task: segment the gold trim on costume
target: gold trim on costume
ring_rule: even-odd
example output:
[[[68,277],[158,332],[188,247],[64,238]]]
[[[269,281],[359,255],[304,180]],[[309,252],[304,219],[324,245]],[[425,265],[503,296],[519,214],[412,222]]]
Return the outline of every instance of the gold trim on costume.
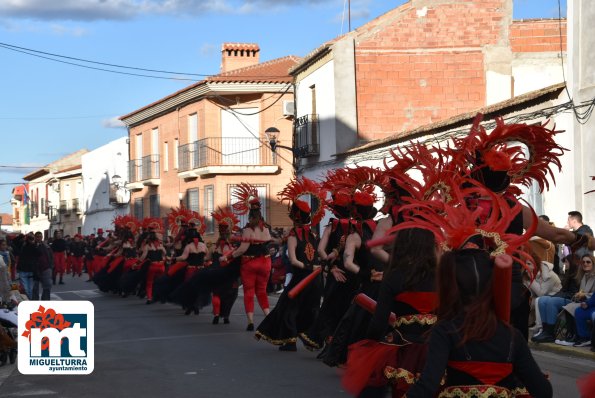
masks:
[[[403,325],[410,325],[415,323],[424,326],[428,325],[432,325],[436,323],[437,319],[436,315],[432,314],[415,314],[411,315],[399,316],[393,325],[393,327],[399,327]]]
[[[492,385],[465,385],[461,386],[449,386],[439,393],[438,398],[512,398],[514,397],[512,393],[509,389],[503,387]]]
[[[317,350],[321,348],[317,343],[312,340],[304,333],[299,333],[299,336],[306,344],[307,342],[306,347],[308,348],[312,348]]]
[[[259,331],[256,331],[255,334],[256,339],[260,340],[261,339],[270,343],[274,345],[282,345],[286,344],[295,343],[297,342],[297,337],[290,338],[284,339],[274,339],[266,335]]]
[[[384,374],[387,379],[397,381],[404,380],[407,384],[412,385],[417,381],[417,377],[411,372],[405,369],[401,368],[394,368],[390,366],[386,366],[384,370]]]

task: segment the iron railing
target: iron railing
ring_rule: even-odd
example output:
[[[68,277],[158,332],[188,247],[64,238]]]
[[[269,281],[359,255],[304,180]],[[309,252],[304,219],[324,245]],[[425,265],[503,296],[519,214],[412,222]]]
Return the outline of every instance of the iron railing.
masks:
[[[263,145],[259,139],[248,137],[209,137],[179,147],[178,151],[179,163],[179,172],[187,171],[203,167],[212,166],[229,166],[252,165],[257,166],[274,165],[276,160],[270,147]]]
[[[81,211],[79,199],[72,199],[72,206],[71,208],[73,212],[77,213],[81,213],[82,209]]]
[[[319,125],[319,119],[317,114],[311,114],[302,116],[296,119],[294,123],[294,146],[301,157],[305,157],[319,154],[319,136],[320,132]]]
[[[67,213],[69,209],[68,206],[68,201],[66,200],[60,200],[59,212],[62,214],[63,214]]]
[[[160,178],[160,156],[155,154],[151,155],[147,155],[140,159],[129,160],[129,182],[137,182],[146,180],[151,179],[156,179]]]

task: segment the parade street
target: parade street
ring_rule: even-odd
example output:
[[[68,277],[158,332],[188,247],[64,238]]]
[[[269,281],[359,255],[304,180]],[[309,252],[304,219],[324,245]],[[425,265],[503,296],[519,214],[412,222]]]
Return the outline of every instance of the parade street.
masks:
[[[253,333],[244,331],[246,325],[241,297],[236,302],[229,325],[213,325],[209,306],[199,315],[185,316],[181,309],[170,304],[145,305],[145,301],[135,297],[123,298],[97,291],[94,284],[68,277],[65,284],[53,290],[52,300],[91,300],[95,308],[95,371],[89,376],[26,376],[19,373],[15,365],[0,367],[0,394],[1,398],[18,397],[38,397],[53,396],[63,398],[88,397],[169,397],[174,398],[195,397],[349,397],[340,385],[340,370],[330,368],[315,359],[315,355],[298,345],[298,353],[280,352],[272,345],[254,340]],[[534,351],[534,355],[544,372],[548,372],[554,388],[554,397],[578,397],[575,379],[595,370],[595,362],[588,359],[571,357],[550,352]],[[257,324],[263,317],[255,318]]]

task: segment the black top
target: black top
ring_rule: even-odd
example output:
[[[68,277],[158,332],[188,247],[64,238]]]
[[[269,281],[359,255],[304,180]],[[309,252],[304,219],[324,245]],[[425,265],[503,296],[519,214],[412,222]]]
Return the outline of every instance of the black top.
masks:
[[[193,266],[199,266],[204,264],[204,261],[205,253],[203,252],[199,253],[189,253],[187,259],[187,261],[188,265]]]
[[[377,306],[369,325],[367,334],[369,338],[381,341],[388,331],[388,323],[390,312],[394,312],[397,317],[407,315],[419,314],[418,310],[409,304],[395,299],[400,293],[406,292],[403,288],[404,281],[401,273],[397,271],[393,271],[386,275],[382,282],[377,302]],[[414,342],[424,342],[426,338],[425,333],[429,330],[429,326],[423,326],[415,323],[410,325],[402,325],[399,330],[407,340]],[[425,278],[416,286],[408,291],[431,293],[435,292],[435,279],[434,272]]]
[[[154,262],[162,261],[163,259],[163,251],[161,250],[148,250],[147,257],[148,260]]]
[[[325,249],[326,252],[329,253],[334,249],[338,250],[338,255],[333,264],[339,268],[344,270],[343,259],[343,254],[346,240],[348,236],[351,231],[351,223],[349,219],[336,219],[332,218],[329,223],[331,227],[331,231],[327,245]]]
[[[77,241],[73,241],[70,245],[69,252],[75,257],[82,257],[85,253],[85,243],[81,241],[75,242]]]
[[[313,265],[319,264],[318,254],[316,249],[318,245],[318,240],[311,231],[310,229],[300,228],[295,228],[291,230],[291,235],[295,236],[297,240],[297,246],[295,252],[297,260],[303,263],[305,267],[304,269],[292,266],[292,272],[297,275],[302,274],[309,274],[313,267]]]
[[[60,238],[61,239],[56,239],[52,242],[51,247],[53,252],[56,253],[60,253],[66,251],[67,245],[66,246],[66,242],[64,239]]]
[[[127,258],[132,258],[136,257],[136,249],[132,247],[128,247],[130,248],[124,248],[123,251],[123,256]]]
[[[373,268],[377,271],[381,271],[384,269],[371,253],[369,248],[366,246],[366,242],[372,238],[375,229],[376,223],[370,219],[361,224],[361,229],[357,228],[357,232],[361,239],[361,244],[359,249],[355,252],[354,261],[360,268],[358,275],[360,281],[363,285],[364,290],[366,285],[371,284],[370,277]]]
[[[437,390],[446,369],[447,373],[446,386],[487,384],[463,371],[448,365],[450,361],[467,362],[489,362],[497,364],[512,364],[512,373],[494,384],[511,389],[518,387],[517,377],[534,398],[547,398],[552,397],[552,387],[539,368],[531,354],[526,341],[518,330],[500,323],[494,336],[488,340],[480,342],[472,341],[460,346],[461,338],[457,330],[462,323],[461,319],[440,322],[432,329],[429,346],[428,357],[420,379],[407,393],[407,398],[424,397],[432,397]]]
[[[247,250],[244,254],[246,256],[254,256],[252,257],[264,256],[268,254],[268,249],[266,244],[264,243],[251,243]]]

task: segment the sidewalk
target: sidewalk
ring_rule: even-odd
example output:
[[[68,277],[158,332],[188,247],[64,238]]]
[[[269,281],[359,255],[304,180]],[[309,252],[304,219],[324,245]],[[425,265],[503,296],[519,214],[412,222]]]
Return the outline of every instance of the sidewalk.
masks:
[[[567,356],[572,356],[586,359],[590,359],[595,361],[595,353],[590,350],[591,346],[583,347],[564,346],[553,343],[539,343],[529,342],[529,349],[537,351],[545,351]]]

